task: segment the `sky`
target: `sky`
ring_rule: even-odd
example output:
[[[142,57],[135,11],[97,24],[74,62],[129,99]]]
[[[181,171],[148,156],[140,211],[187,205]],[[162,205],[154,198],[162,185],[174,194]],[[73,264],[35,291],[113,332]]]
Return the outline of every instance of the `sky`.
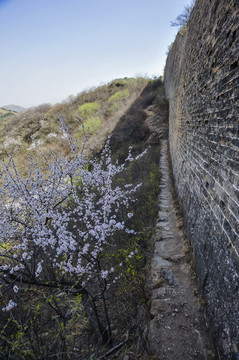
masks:
[[[159,76],[163,74],[168,46],[173,42],[178,29],[170,26],[170,21],[174,20],[190,2],[189,0],[0,0],[0,35],[1,43],[0,58],[0,106],[12,104],[29,107],[45,103],[55,104],[64,100],[71,95],[76,95],[82,91],[117,78],[141,75],[154,76]]]

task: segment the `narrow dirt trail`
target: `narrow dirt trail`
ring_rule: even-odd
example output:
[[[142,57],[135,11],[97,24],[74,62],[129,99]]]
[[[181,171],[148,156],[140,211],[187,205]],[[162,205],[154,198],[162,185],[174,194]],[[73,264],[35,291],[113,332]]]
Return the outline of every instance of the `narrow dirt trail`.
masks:
[[[152,238],[152,242],[154,245],[154,253],[151,266],[149,285],[151,292],[151,305],[150,312],[151,320],[148,327],[148,339],[151,349],[155,355],[155,359],[180,360],[198,359],[207,360],[216,359],[213,349],[210,343],[209,336],[204,322],[202,306],[194,273],[190,263],[190,255],[188,243],[185,235],[183,223],[176,197],[170,165],[170,160],[167,135],[168,127],[167,123],[160,114],[160,109],[155,109],[151,106],[146,111],[148,117],[147,122],[149,126],[154,127],[154,132],[159,137],[161,144],[160,165],[160,192],[158,200],[159,208],[157,221]]]

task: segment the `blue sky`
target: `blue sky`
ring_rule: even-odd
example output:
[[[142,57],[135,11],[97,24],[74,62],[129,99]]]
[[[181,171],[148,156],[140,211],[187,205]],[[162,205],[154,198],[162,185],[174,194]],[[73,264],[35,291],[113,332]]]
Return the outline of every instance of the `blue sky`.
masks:
[[[84,89],[104,83],[119,77],[142,75],[162,75],[166,57],[166,52],[176,35],[178,29],[170,27],[170,21],[175,19],[191,0],[0,0],[0,28],[1,42],[0,65],[0,106],[14,104],[26,107],[38,105],[42,103],[55,103],[67,98],[71,94],[75,95]]]

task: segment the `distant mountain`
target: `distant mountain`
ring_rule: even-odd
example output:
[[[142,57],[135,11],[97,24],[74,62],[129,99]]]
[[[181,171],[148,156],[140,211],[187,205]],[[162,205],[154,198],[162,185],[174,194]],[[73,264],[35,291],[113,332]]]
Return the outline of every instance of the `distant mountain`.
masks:
[[[26,108],[16,105],[10,104],[12,105],[6,105],[1,107],[4,108],[4,109],[16,112],[22,112],[26,110]]]

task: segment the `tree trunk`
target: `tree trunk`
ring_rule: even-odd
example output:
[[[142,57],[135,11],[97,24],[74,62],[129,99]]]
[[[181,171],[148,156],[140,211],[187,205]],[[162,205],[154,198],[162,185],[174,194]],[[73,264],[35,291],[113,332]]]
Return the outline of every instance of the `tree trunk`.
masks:
[[[106,330],[104,328],[100,322],[98,314],[97,309],[94,302],[90,297],[86,290],[81,290],[82,298],[83,305],[86,312],[87,317],[89,320],[94,332],[96,335],[98,339],[101,344],[107,343],[108,339],[108,335]]]

